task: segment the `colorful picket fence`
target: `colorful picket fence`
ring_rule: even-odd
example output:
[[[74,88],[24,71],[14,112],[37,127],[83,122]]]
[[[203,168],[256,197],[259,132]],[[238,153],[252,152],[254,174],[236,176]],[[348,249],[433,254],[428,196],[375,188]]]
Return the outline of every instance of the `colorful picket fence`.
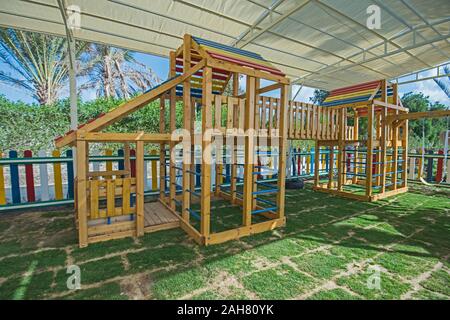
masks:
[[[3,155],[0,151],[0,211],[57,205],[72,204],[74,196],[74,171],[72,157],[72,150],[67,150],[64,154],[54,151],[49,154],[43,151],[37,153],[37,156],[28,150],[19,155],[17,151],[12,150]],[[450,175],[450,155],[447,160],[447,165],[444,165],[445,158],[442,150],[436,151],[428,150],[423,158],[421,154],[415,153],[410,153],[408,163],[408,180],[418,180],[421,176],[428,182],[443,183],[448,184]],[[315,168],[315,155],[314,148],[301,150],[297,148],[291,148],[288,156],[287,179],[294,179],[298,177],[309,178],[314,176]],[[155,149],[144,157],[145,195],[159,195],[159,155]],[[90,157],[90,165],[93,171],[106,170],[124,170],[123,150],[118,150],[115,156],[111,150],[106,150],[103,154]],[[320,151],[319,174],[327,174],[329,169],[329,151],[324,149]],[[229,164],[220,165],[220,175],[221,183],[229,183],[231,178],[231,169]],[[131,166],[132,178],[136,173],[135,156],[134,150],[131,150]],[[272,157],[269,161],[268,167],[277,168],[277,157]],[[276,175],[266,174],[263,178],[276,180]],[[201,182],[198,176],[195,182],[198,189]],[[215,172],[212,172],[212,183],[215,184]],[[238,176],[244,173],[238,172]],[[199,170],[199,163],[196,168]]]
[[[17,151],[12,150],[5,154],[0,153],[0,211],[12,209],[20,209],[30,207],[40,207],[54,205],[72,204],[74,197],[74,170],[72,156],[72,150],[68,150],[63,154],[56,150],[49,154],[44,151],[38,152],[37,157],[28,149],[20,155]],[[113,155],[112,150],[106,150],[103,155],[94,156],[90,158],[90,166],[97,171],[103,166],[105,170],[111,170],[115,166],[119,169],[124,166],[123,159],[123,150],[118,150],[117,155]],[[150,168],[151,176],[146,169],[145,183],[147,194],[157,194],[159,186],[157,177],[159,164],[159,155],[154,152],[145,157],[145,169]],[[132,176],[136,175],[135,160],[132,156],[131,161]],[[130,154],[134,156],[134,149]]]

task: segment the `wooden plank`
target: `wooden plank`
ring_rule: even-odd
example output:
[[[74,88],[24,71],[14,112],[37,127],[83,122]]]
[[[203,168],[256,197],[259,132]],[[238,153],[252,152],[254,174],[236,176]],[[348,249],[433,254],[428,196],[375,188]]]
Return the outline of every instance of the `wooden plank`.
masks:
[[[131,180],[130,178],[126,178],[123,180],[122,195],[122,208],[123,214],[129,214],[131,210],[130,202],[131,192]]]
[[[219,95],[215,95],[214,97],[214,101],[215,119],[214,128],[220,130],[222,127],[222,123],[221,119],[222,115],[222,103],[221,96]]]
[[[247,236],[275,229],[276,228],[285,225],[286,222],[284,217],[282,218],[275,219],[268,221],[262,222],[249,226],[245,226],[234,229],[212,234],[206,239],[206,245],[217,244]]]
[[[265,135],[265,130],[267,126],[267,97],[261,97],[262,101],[261,120],[261,129],[263,129]]]
[[[87,132],[79,131],[77,134],[77,140],[85,140],[91,142],[128,142],[143,141],[151,143],[158,143],[167,142],[171,141],[171,134],[151,133],[144,133],[143,131],[135,133],[127,133],[91,132]]]
[[[234,106],[233,99],[232,97],[228,97],[227,102],[227,124],[226,128],[229,129],[233,129],[234,111]]]
[[[174,221],[158,225],[150,225],[145,227],[144,230],[145,233],[149,233],[159,231],[172,229],[181,227],[180,226],[180,222],[178,220]]]
[[[111,171],[96,171],[90,172],[86,175],[89,177],[102,177],[121,176],[125,176],[130,175],[130,171],[128,170],[113,170]]]
[[[270,97],[269,100],[270,105],[269,106],[269,135],[272,135],[272,129],[274,128],[273,123],[274,119],[274,98]]]
[[[90,219],[94,219],[98,218],[99,214],[99,181],[97,180],[93,180],[89,181],[89,188],[90,208]]]
[[[148,202],[144,207],[145,216],[148,221],[149,221],[150,225],[154,225],[161,224],[161,221],[158,216],[156,216],[154,211],[152,207]]]
[[[106,180],[107,186],[106,184],[107,200],[107,216],[110,217],[115,215],[115,180],[111,179],[107,179],[109,180]]]

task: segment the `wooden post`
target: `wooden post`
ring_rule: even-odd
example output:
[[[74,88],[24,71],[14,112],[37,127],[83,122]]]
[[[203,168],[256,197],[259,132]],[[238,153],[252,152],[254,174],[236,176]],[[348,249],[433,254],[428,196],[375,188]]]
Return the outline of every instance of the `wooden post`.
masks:
[[[169,199],[169,205],[172,210],[176,210],[176,206],[174,200],[176,196],[176,184],[175,186],[176,178],[176,172],[174,166],[176,165],[174,151],[176,143],[171,140],[169,144],[170,152],[170,181],[169,188],[170,192]],[[170,90],[170,96],[169,100],[170,110],[170,117],[169,121],[170,131],[171,135],[176,129],[176,91],[175,87]],[[172,77],[176,75],[176,59],[175,52],[171,51],[170,54],[170,76]]]
[[[165,194],[166,188],[166,175],[165,152],[165,148],[166,144],[164,143],[160,143],[160,173],[159,171],[160,179],[160,200],[164,202],[166,198]],[[159,129],[160,133],[165,133],[166,129],[165,128],[165,95],[161,95],[160,98],[160,120]]]
[[[371,104],[368,107],[368,122],[367,127],[368,133],[367,142],[366,165],[366,196],[370,197],[372,194],[372,172],[373,156],[372,158],[373,152],[373,130],[374,110],[374,106],[375,105]]]
[[[360,144],[356,145],[354,154],[353,159],[354,162],[353,166],[354,170],[354,175],[352,179],[353,184],[356,184],[358,181],[358,177],[359,169],[358,167],[360,164],[356,162],[359,162],[359,155],[358,151],[359,145]],[[359,138],[359,117],[356,112],[357,111],[353,111],[355,112],[354,120],[354,124],[353,129],[354,127],[353,135],[353,139],[355,143]]]
[[[190,128],[191,140],[191,162],[190,169],[191,173],[196,171],[195,164],[195,128],[196,108],[196,103],[195,98],[191,98],[191,124]],[[190,183],[190,188],[191,190],[195,190],[195,180],[196,180],[195,176],[191,176]]]
[[[344,176],[345,158],[345,122],[345,110],[346,109],[342,108],[338,110],[338,118],[339,116],[338,122],[339,126],[338,139],[338,161],[337,165],[338,173],[338,180],[337,178],[338,185],[337,187],[339,191],[342,191],[343,186],[343,182],[345,178]]]
[[[183,161],[182,168],[183,166],[182,198],[183,196],[182,205],[182,216],[185,221],[189,223],[190,194],[188,191],[190,188],[190,172],[189,174],[191,155],[190,157],[191,149],[191,140],[189,136],[189,141],[183,141]],[[190,134],[191,130],[191,87],[190,83],[191,79],[187,78],[183,83],[183,108],[184,112],[183,123],[184,130]],[[184,59],[183,66],[183,70],[185,74],[190,69],[191,63],[191,36],[187,34],[184,36],[183,59]]]
[[[255,99],[255,86],[256,88],[255,78],[247,75],[245,110],[244,119],[245,141],[245,151],[244,174],[243,206],[243,225],[247,226],[251,225],[251,220],[253,183],[254,141],[254,121]]]
[[[124,170],[129,171],[131,176],[131,169],[130,152],[130,146],[129,142],[125,142],[124,145]]]
[[[205,67],[203,71],[202,96],[202,153],[201,174],[202,172],[201,180],[201,220],[200,233],[205,237],[209,237],[210,231],[210,212],[211,190],[211,162],[212,160],[211,149],[212,111],[212,67]]]
[[[280,139],[279,152],[278,175],[278,185],[277,204],[278,208],[277,217],[280,218],[284,218],[285,212],[285,187],[286,169],[287,135],[287,128],[286,123],[287,121],[288,93],[290,86],[288,85],[283,85],[281,88],[281,96],[279,108],[280,108],[279,131]]]
[[[137,141],[136,144],[136,234],[138,237],[144,235],[144,186],[145,182],[144,171],[144,141]]]
[[[407,171],[406,167],[408,159],[408,137],[409,133],[408,130],[409,120],[406,120],[403,125],[402,147],[402,160],[404,161],[402,166],[403,170],[401,174],[402,182],[401,186],[403,187],[407,187]]]
[[[381,185],[381,174],[380,176],[381,170],[381,164],[380,166],[381,158],[381,143],[378,144],[379,147],[377,147],[377,152],[375,156],[376,160],[375,170],[376,176],[376,185],[379,186]],[[379,141],[380,143],[381,137],[381,112],[375,112],[374,110],[375,114],[375,140]]]
[[[260,141],[259,136],[261,132],[260,127],[260,120],[261,118],[259,110],[259,96],[256,92],[260,87],[260,80],[259,78],[255,78],[255,94],[254,113],[255,117],[254,122],[254,127],[256,135],[255,140],[255,144],[254,149],[259,152],[258,144],[259,146]],[[258,176],[252,174],[253,184],[253,192],[256,192],[258,189],[258,183],[257,185]],[[257,194],[253,195],[252,204],[252,210],[256,210],[257,204],[257,195],[255,195]],[[259,164],[258,163],[258,155],[256,155],[255,163]],[[258,168],[259,169],[255,171],[259,171],[262,169]]]
[[[381,153],[380,157],[381,163],[380,173],[381,175],[381,194],[385,192],[386,190],[386,186],[385,188],[386,183],[387,159],[387,141],[388,137],[387,136],[387,132],[388,126],[385,120],[386,120],[387,112],[387,107],[382,107],[381,118],[381,139],[380,137]]]
[[[234,205],[236,202],[236,195],[237,161],[237,154],[236,150],[237,146],[237,138],[233,136],[232,140],[231,153],[231,186],[230,184],[231,201]],[[233,73],[233,90],[232,95],[236,98],[239,94],[239,73]],[[234,119],[233,124],[233,129],[234,127],[233,134],[240,133],[239,126],[238,112],[239,108],[238,105],[233,115]],[[243,115],[239,115],[240,118]]]
[[[393,170],[392,179],[393,187],[392,187],[395,191],[397,188],[398,173],[397,175],[398,167],[398,144],[399,134],[398,125],[393,125],[395,126],[391,126],[391,130],[392,134],[391,139],[393,148],[392,165],[392,172]],[[392,84],[393,90],[393,102],[394,106],[399,104],[398,93],[398,85],[396,84]],[[403,166],[404,170],[407,170],[407,162],[404,162]],[[398,115],[399,111],[395,109],[395,114]]]
[[[79,237],[79,246],[82,248],[88,245],[87,206],[87,176],[86,159],[88,155],[87,152],[87,143],[84,141],[76,141],[77,150],[76,155],[77,159],[76,164],[77,168],[76,173],[77,171],[77,194],[76,198],[77,204],[78,227]]]
[[[333,187],[334,165],[334,161],[335,163],[334,156],[334,147],[332,144],[329,148],[329,174],[328,189],[332,189]]]
[[[318,139],[316,139],[315,142],[315,161],[314,180],[314,186],[317,188],[319,185],[319,181],[320,177],[319,172],[319,167],[320,149],[320,144]]]

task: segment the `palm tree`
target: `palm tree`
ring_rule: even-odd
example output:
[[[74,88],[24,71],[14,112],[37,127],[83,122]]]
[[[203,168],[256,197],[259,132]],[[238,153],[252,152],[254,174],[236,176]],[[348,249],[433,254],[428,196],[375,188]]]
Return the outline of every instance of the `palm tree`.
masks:
[[[68,54],[66,39],[53,36],[21,31],[10,29],[0,29],[0,61],[6,64],[12,73],[0,71],[0,81],[12,86],[18,87],[26,91],[41,105],[53,104],[59,97],[61,91],[67,83],[69,69],[67,55]],[[76,49],[77,56],[85,49],[86,43],[78,41]]]
[[[441,78],[433,79],[435,82],[448,97],[450,98],[450,76],[449,76]],[[450,74],[450,65],[445,65],[443,68],[445,74]]]
[[[152,70],[136,60],[131,51],[98,44],[91,44],[87,49],[86,53],[80,57],[83,65],[83,71],[78,75],[86,76],[88,80],[79,87],[79,91],[95,89],[98,97],[115,98],[123,98],[127,99],[131,96],[140,91],[145,91],[161,81]]]

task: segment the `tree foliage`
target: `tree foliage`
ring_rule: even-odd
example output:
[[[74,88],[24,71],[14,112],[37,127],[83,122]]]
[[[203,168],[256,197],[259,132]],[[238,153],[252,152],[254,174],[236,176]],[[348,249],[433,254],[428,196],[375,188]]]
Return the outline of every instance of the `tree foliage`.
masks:
[[[161,81],[152,69],[137,61],[131,51],[104,45],[96,44],[90,44],[80,58],[82,68],[78,76],[86,76],[87,80],[79,86],[79,91],[95,89],[97,97],[114,98],[124,98],[128,99],[136,93],[145,91]]]
[[[321,105],[322,103],[328,95],[329,93],[328,91],[317,89],[315,89],[312,97],[309,98],[309,99],[312,103],[317,105]]]
[[[51,104],[55,103],[60,96],[62,90],[68,80],[68,74],[67,41],[63,38],[41,34],[0,28],[0,60],[8,67],[9,71],[0,71],[0,81],[12,86],[17,87],[27,92],[41,105]],[[83,51],[86,45],[84,42],[77,41],[76,56],[78,56]]]
[[[425,148],[435,148],[442,147],[442,144],[440,140],[440,134],[446,130],[450,130],[448,126],[449,119],[443,118],[436,118],[434,119],[421,119],[409,121],[409,144],[410,148],[420,149],[423,145],[422,138],[423,132],[425,135]],[[409,108],[409,112],[419,112],[441,110],[449,109],[448,107],[438,102],[431,102],[428,96],[426,96],[422,93],[414,93],[410,92],[403,95],[401,99],[404,106],[405,107]]]
[[[13,150],[22,151],[30,149],[35,152],[42,150],[52,150],[54,147],[54,138],[63,134],[69,130],[70,126],[70,104],[68,99],[61,100],[52,105],[42,107],[36,104],[26,104],[22,102],[12,102],[0,95],[0,146],[0,151]],[[156,100],[143,108],[112,125],[106,128],[104,132],[132,132],[143,131],[151,133],[159,132],[159,101]],[[123,103],[126,100],[118,99],[113,99],[99,98],[99,99],[87,102],[79,101],[79,123],[84,123],[89,120],[96,117],[103,112],[107,112]],[[182,123],[182,106],[179,102],[176,107],[176,121],[177,127],[181,127]],[[165,119],[168,126],[169,113],[167,105]],[[115,149],[116,145],[109,145]]]

